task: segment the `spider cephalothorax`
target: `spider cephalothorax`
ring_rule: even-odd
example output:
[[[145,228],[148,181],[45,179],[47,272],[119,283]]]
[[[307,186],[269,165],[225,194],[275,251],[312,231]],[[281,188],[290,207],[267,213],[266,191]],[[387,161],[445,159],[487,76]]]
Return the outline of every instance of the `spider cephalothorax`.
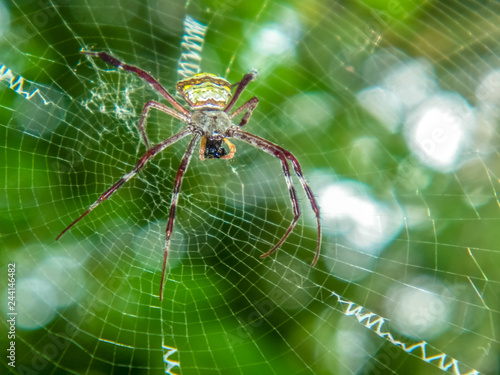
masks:
[[[124,184],[143,168],[147,161],[169,146],[189,135],[192,136],[176,174],[166,232],[166,238],[159,298],[162,299],[168,252],[182,180],[194,152],[196,144],[200,141],[199,159],[232,159],[237,149],[228,138],[239,139],[279,159],[288,188],[294,214],[294,218],[282,238],[266,253],[261,255],[262,259],[278,249],[287,238],[295,226],[300,215],[299,206],[288,163],[290,161],[309,200],[316,217],[318,236],[316,251],[312,264],[314,266],[318,260],[321,241],[321,228],[319,216],[319,208],[311,190],[304,178],[299,162],[292,153],[277,145],[255,135],[240,130],[249,120],[259,101],[254,96],[234,111],[230,112],[243,91],[250,82],[256,78],[257,73],[253,71],[247,74],[237,84],[231,85],[227,80],[209,73],[200,73],[178,82],[176,87],[179,93],[190,107],[190,112],[171,95],[150,75],[140,68],[123,63],[105,52],[84,52],[84,54],[98,57],[107,63],[134,73],[149,83],[170,103],[172,107],[152,100],[148,101],[143,107],[138,127],[147,149],[146,153],[140,158],[135,168],[124,176],[105,192],[82,214],[60,233],[57,239],[102,202],[108,198]],[[160,110],[184,122],[188,125],[178,133],[154,146],[150,145],[145,129],[146,120],[151,107]],[[232,123],[238,115],[243,115],[238,124]],[[234,86],[236,90],[232,93]]]
[[[200,160],[219,158],[226,159],[232,158],[235,152],[235,147],[226,139],[232,136],[233,130],[233,125],[231,119],[227,113],[221,110],[209,109],[197,109],[192,114],[190,123],[195,127],[201,136],[200,151]],[[227,150],[221,146],[224,142],[228,146],[229,146],[230,151],[227,155]]]

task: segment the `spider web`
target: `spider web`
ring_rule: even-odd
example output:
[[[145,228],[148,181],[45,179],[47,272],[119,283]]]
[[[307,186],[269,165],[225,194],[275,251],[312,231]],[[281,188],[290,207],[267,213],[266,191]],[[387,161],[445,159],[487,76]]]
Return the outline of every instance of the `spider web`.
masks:
[[[256,1],[73,1],[0,1],[0,120],[3,187],[0,191],[2,257],[3,369],[19,374],[92,373],[251,374],[381,374],[499,373],[499,253],[500,201],[499,114],[500,92],[499,4],[495,1]],[[317,237],[314,215],[295,175],[302,215],[292,234],[276,253],[265,259],[258,258],[280,240],[293,216],[287,186],[278,160],[251,146],[235,142],[237,153],[231,161],[193,159],[182,184],[163,302],[158,299],[165,232],[174,178],[188,140],[180,141],[156,157],[142,171],[56,242],[55,237],[118,179],[133,168],[145,150],[136,126],[143,104],[160,96],[136,76],[79,53],[81,49],[105,52],[148,71],[173,94],[181,55],[190,49],[182,40],[186,15],[206,26],[203,49],[186,60],[235,83],[253,68],[260,74],[242,95],[239,104],[255,95],[261,100],[246,129],[295,153],[319,202],[324,236],[320,261],[311,269]],[[180,130],[183,125],[165,114],[152,111],[146,128],[154,144]],[[8,264],[15,264],[15,326],[9,323]],[[14,368],[9,354],[14,341]]]

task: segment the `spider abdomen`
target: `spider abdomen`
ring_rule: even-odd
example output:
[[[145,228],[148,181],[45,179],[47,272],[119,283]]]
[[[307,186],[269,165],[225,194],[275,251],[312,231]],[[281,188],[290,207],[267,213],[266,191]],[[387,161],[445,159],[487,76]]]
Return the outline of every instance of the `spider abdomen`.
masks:
[[[193,109],[224,109],[229,102],[232,96],[230,83],[223,78],[209,73],[198,73],[177,83],[177,89],[180,94]]]

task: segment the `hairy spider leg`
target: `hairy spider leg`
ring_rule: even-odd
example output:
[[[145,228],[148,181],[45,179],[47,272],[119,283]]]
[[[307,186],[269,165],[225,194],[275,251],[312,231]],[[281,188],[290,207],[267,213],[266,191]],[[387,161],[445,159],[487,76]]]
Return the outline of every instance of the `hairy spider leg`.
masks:
[[[241,120],[238,126],[241,127],[248,123],[250,117],[257,106],[259,102],[258,98],[257,97],[253,97],[246,102],[242,105],[235,111],[231,114],[230,115],[231,120],[242,112],[246,110],[245,114]]]
[[[293,185],[293,181],[291,177],[290,171],[287,160],[284,154],[280,150],[271,150],[263,150],[280,159],[283,171],[288,188],[293,209],[294,217],[288,229],[277,244],[266,253],[259,257],[264,258],[270,255],[276,251],[283,243],[292,232],[301,214],[295,189]],[[250,143],[252,145],[258,147],[254,144],[243,138],[233,135],[235,137],[243,140]]]
[[[105,62],[116,67],[119,67],[127,71],[130,71],[135,73],[150,84],[172,104],[180,113],[189,118],[191,113],[186,109],[171,95],[166,91],[160,83],[144,70],[134,66],[126,64],[105,52],[80,51],[81,53],[92,56],[98,57]]]
[[[150,100],[143,107],[141,116],[138,125],[140,131],[147,148],[150,149],[148,138],[146,133],[145,128],[147,117],[151,108],[154,108],[164,112],[171,116],[180,120],[186,123],[189,123],[189,118],[178,112],[176,110],[156,101]]]
[[[172,195],[170,208],[169,217],[166,229],[166,238],[164,254],[163,267],[161,279],[159,299],[162,300],[163,296],[164,281],[165,277],[168,252],[170,245],[170,241],[176,214],[176,209],[178,200],[183,177],[187,169],[195,148],[196,144],[201,135],[195,132],[188,146],[182,159],[175,178],[174,187]]]
[[[255,71],[251,71],[251,72],[246,74],[238,84],[237,88],[231,100],[224,110],[224,112],[228,113],[232,108],[236,102],[239,98],[241,94],[249,83],[257,77],[257,72]]]
[[[310,202],[311,206],[316,218],[317,224],[318,237],[317,248],[313,262],[310,264],[313,266],[316,264],[319,258],[321,243],[321,235],[320,212],[319,207],[312,191],[308,185],[305,179],[303,174],[299,163],[296,157],[290,152],[277,146],[279,148],[282,150],[287,159],[291,160],[296,174]]]
[[[150,149],[142,156],[134,169],[123,177],[104,193],[79,217],[63,230],[56,239],[57,241],[66,232],[95,208],[102,202],[108,198],[124,184],[142,169],[146,163],[148,161],[157,154],[184,137],[192,133],[191,128],[187,128],[165,140]]]
[[[261,258],[265,257],[273,253],[286,239],[293,229],[300,213],[298,209],[298,201],[293,187],[287,160],[291,160],[295,171],[310,202],[312,209],[316,216],[318,236],[316,252],[311,265],[315,266],[319,258],[321,243],[321,228],[319,211],[319,207],[313,194],[304,177],[299,163],[293,154],[281,147],[271,142],[252,134],[235,129],[231,137],[239,139],[280,159],[288,186],[289,186],[290,195],[295,216],[289,228],[278,244],[269,251],[261,256]]]

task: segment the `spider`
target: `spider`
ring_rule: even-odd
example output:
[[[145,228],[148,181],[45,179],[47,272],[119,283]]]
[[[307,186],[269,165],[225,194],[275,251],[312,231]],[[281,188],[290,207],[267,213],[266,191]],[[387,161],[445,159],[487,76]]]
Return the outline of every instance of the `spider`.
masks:
[[[126,182],[138,173],[150,159],[165,149],[188,135],[192,136],[176,174],[167,225],[159,299],[162,300],[167,260],[182,180],[194,152],[197,142],[200,141],[199,160],[212,159],[232,159],[237,149],[228,138],[238,139],[264,151],[280,160],[290,196],[294,217],[282,238],[267,252],[259,257],[264,258],[272,254],[283,244],[294,228],[300,215],[300,211],[295,189],[291,178],[288,160],[292,162],[294,170],[309,200],[316,217],[318,234],[316,251],[311,266],[315,265],[319,257],[321,241],[321,231],[319,207],[313,194],[304,177],[298,160],[292,153],[277,145],[257,136],[240,130],[249,120],[252,113],[258,104],[258,97],[253,97],[231,113],[233,107],[243,91],[252,80],[256,79],[257,74],[254,70],[243,76],[241,82],[231,85],[227,80],[209,73],[199,73],[177,82],[176,89],[192,110],[189,111],[170,95],[160,83],[144,70],[124,63],[105,52],[82,51],[83,54],[96,57],[111,65],[134,73],[147,82],[165,98],[174,108],[150,99],[143,107],[138,127],[147,150],[132,170],[126,174],[105,192],[82,214],[61,232],[56,240],[101,203],[112,195]],[[154,108],[161,111],[183,122],[187,125],[183,130],[153,146],[149,142],[145,128],[149,111]],[[237,126],[233,121],[239,114],[244,114]],[[229,151],[222,145],[228,146]],[[232,90],[237,87],[233,95]]]

